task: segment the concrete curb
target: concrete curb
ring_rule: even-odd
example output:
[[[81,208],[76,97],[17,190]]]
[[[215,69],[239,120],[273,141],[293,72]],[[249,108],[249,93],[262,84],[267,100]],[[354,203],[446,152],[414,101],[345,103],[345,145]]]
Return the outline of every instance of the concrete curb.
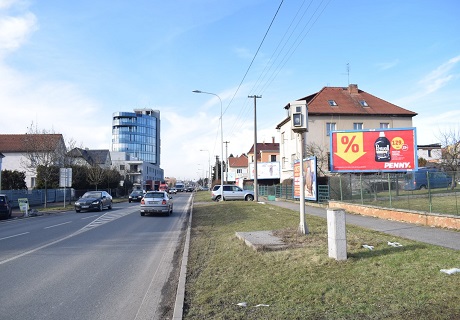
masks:
[[[188,258],[189,253],[190,239],[191,227],[193,212],[193,197],[191,197],[191,201],[192,201],[190,209],[190,214],[187,227],[186,236],[182,258],[179,278],[173,315],[172,319],[177,320],[181,320],[183,317],[183,307],[185,299],[185,292],[186,278]]]

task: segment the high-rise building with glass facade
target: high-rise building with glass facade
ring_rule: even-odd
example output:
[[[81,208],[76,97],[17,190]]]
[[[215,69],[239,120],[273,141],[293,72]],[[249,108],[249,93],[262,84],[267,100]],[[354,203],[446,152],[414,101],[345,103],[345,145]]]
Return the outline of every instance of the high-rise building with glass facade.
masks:
[[[128,177],[135,187],[147,190],[154,189],[156,181],[164,181],[164,176],[163,171],[160,167],[160,111],[149,109],[134,109],[134,112],[117,112],[113,113],[112,124],[112,160],[123,175]]]

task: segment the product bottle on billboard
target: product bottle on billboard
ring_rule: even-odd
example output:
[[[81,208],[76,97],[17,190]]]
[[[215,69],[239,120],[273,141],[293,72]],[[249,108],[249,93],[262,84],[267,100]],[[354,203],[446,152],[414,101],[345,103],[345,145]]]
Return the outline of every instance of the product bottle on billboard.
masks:
[[[390,141],[385,137],[385,134],[382,130],[379,134],[379,138],[375,141],[374,145],[375,151],[375,161],[380,162],[386,162],[391,161],[390,145]]]

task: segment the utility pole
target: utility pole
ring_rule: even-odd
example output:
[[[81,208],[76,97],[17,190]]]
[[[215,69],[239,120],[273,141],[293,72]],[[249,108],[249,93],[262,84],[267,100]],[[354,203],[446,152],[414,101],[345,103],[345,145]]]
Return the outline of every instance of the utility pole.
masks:
[[[256,103],[256,99],[258,98],[262,98],[262,96],[252,95],[254,96],[248,96],[248,98],[253,98],[254,100],[254,191],[255,201],[258,202],[258,182],[257,177],[258,179],[257,160],[257,118]]]
[[[226,158],[225,175],[225,180],[227,184],[228,182],[228,143],[231,143],[228,141],[223,142],[225,143],[226,149]]]

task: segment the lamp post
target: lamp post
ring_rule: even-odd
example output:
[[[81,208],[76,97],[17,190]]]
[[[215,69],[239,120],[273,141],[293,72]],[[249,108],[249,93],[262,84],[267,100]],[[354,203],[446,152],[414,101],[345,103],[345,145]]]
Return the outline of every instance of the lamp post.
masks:
[[[208,168],[209,172],[208,170],[209,175],[208,180],[208,185],[209,189],[211,187],[210,180],[211,180],[210,178],[211,174],[210,159],[210,155],[209,150],[205,149],[200,149],[200,151],[204,152],[204,151],[208,152]]]
[[[223,117],[222,106],[222,101],[219,95],[212,93],[198,90],[194,90],[193,93],[200,93],[212,95],[216,96],[219,100],[220,101],[221,113],[220,119],[221,125],[221,198],[222,202],[224,200],[223,183],[223,159],[223,120],[222,115]]]

